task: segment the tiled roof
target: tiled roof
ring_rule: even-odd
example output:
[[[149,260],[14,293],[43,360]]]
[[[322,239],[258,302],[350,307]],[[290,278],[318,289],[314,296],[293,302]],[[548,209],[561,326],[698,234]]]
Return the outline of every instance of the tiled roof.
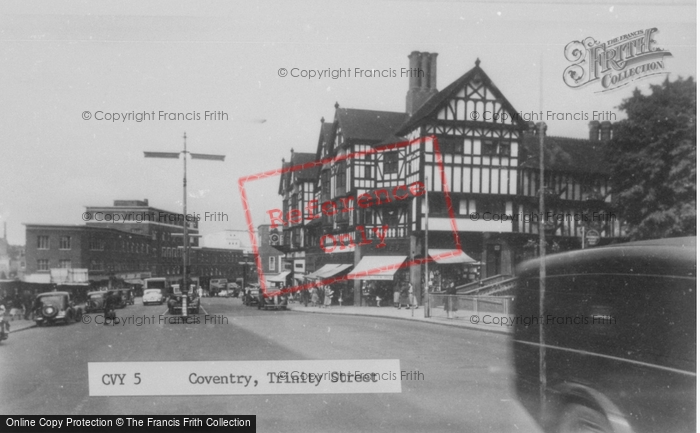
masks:
[[[300,170],[293,170],[287,171],[281,174],[278,190],[278,194],[282,195],[284,191],[282,189],[285,179],[286,181],[286,185],[291,185],[293,181],[315,181],[321,167],[318,165]],[[282,169],[291,168],[316,161],[316,154],[312,153],[304,153],[296,152],[292,154],[291,161],[283,163]]]
[[[610,174],[610,166],[604,155],[604,142],[595,142],[585,139],[551,136],[545,136],[545,169],[549,170],[596,174]],[[539,168],[539,136],[525,133],[523,147],[523,167]]]
[[[336,118],[338,121],[345,140],[362,140],[375,142],[379,142],[385,139],[393,133],[408,117],[406,113],[342,108],[338,108],[336,112]]]
[[[322,125],[317,146],[316,159],[321,161],[323,153],[323,147],[325,144],[326,150],[325,155],[330,152],[329,146],[330,147],[332,143],[333,123],[325,122]]]
[[[320,169],[320,164],[312,167],[292,172],[292,174],[296,180],[305,181],[315,181]],[[294,153],[292,157],[291,165],[293,167],[309,163],[316,161],[316,155],[313,153]]]

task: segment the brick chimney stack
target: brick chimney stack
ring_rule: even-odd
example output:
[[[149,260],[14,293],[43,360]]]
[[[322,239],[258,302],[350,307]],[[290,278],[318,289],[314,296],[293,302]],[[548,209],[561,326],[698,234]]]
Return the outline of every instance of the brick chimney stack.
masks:
[[[600,138],[602,142],[608,142],[612,137],[612,125],[610,121],[603,121],[600,126],[601,134],[600,133]]]
[[[433,53],[413,51],[408,57],[409,59],[409,89],[406,98],[406,111],[409,115],[414,113],[431,97],[437,93],[436,83],[437,73],[437,53]]]
[[[599,121],[593,121],[589,122],[589,140],[592,141],[600,141],[600,129],[601,129]]]

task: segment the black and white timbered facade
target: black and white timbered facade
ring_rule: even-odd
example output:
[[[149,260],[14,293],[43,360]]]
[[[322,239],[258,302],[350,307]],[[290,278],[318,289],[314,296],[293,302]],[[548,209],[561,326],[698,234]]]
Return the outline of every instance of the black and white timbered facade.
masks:
[[[311,216],[298,226],[287,227],[289,245],[306,251],[307,270],[312,271],[327,263],[344,263],[356,265],[367,255],[404,255],[409,259],[423,257],[427,250],[424,245],[426,200],[429,211],[429,249],[455,249],[451,218],[455,219],[461,247],[466,254],[482,262],[481,277],[513,273],[515,264],[535,254],[539,218],[538,209],[539,179],[538,140],[532,123],[525,122],[476,61],[473,68],[441,91],[435,90],[436,54],[413,52],[409,57],[411,64],[427,65],[426,77],[410,80],[405,113],[342,108],[337,103],[333,122],[323,120],[315,157],[320,162],[314,178],[304,180],[303,194],[297,192],[298,202],[292,203],[293,192],[302,187],[299,181],[282,191],[286,205],[302,207],[313,197],[316,219]],[[620,219],[608,212],[611,201],[607,165],[602,156],[602,146],[610,137],[610,123],[590,122],[589,140],[545,136],[545,160],[546,234],[552,251],[580,248],[582,230],[594,228],[601,234],[601,245],[625,236]],[[382,192],[418,183],[423,183],[427,193],[416,197],[411,195],[401,200],[378,200],[370,207],[358,206],[358,198],[364,194],[375,197]],[[386,245],[378,250],[375,229],[387,227],[383,237]],[[421,282],[419,272],[411,270],[410,277],[416,288]],[[333,201],[336,212],[324,212],[322,205]],[[295,242],[297,230],[306,242]],[[376,241],[367,245],[359,245],[362,239]],[[413,139],[412,145],[395,145]]]

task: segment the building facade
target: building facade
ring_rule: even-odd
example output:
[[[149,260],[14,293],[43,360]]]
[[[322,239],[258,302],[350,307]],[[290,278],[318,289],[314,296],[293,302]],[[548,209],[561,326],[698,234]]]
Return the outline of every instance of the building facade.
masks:
[[[437,54],[413,52],[409,57],[409,67],[421,69],[422,75],[410,78],[405,113],[341,108],[337,103],[333,122],[322,122],[315,158],[316,177],[295,178],[292,170],[280,185],[285,216],[303,215],[283,221],[283,251],[305,259],[308,272],[326,263],[352,264],[356,270],[410,261],[457,249],[463,252],[460,269],[449,276],[460,285],[469,274],[468,265],[478,266],[479,278],[513,274],[516,264],[536,254],[539,222],[543,217],[549,252],[580,248],[582,236],[588,229],[597,231],[602,245],[624,238],[624,224],[610,210],[609,170],[601,149],[610,137],[611,123],[590,122],[589,140],[545,136],[545,215],[539,216],[539,143],[534,123],[524,121],[476,60],[474,67],[441,91],[436,90]],[[425,278],[417,265],[406,269],[355,279],[355,302],[363,293],[361,280],[407,280],[415,287],[425,287]]]
[[[82,226],[38,224],[26,224],[26,275],[40,276],[50,275],[51,269],[87,269],[89,281],[95,283],[117,279],[136,283],[147,277],[168,277],[174,280],[181,278],[183,262],[183,225],[185,218],[180,214],[150,207],[147,200],[139,201],[116,200],[113,206],[87,207],[85,215],[89,215],[89,222]],[[250,261],[250,255],[241,248],[199,248],[197,220],[187,221],[191,235],[189,251],[189,275],[200,277],[200,281],[207,278],[227,278],[233,280],[243,276],[246,263]],[[36,282],[42,278],[33,278]]]
[[[291,271],[291,263],[285,262],[285,255],[272,245],[282,245],[280,231],[271,232],[269,223],[258,226],[257,234],[258,238],[257,242],[258,248],[258,252],[261,262],[262,272],[265,277],[269,277],[274,276],[286,271]]]

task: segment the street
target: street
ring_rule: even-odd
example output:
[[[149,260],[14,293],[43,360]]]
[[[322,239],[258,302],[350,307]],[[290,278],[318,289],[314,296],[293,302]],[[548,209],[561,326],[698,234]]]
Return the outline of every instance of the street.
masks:
[[[103,326],[94,322],[35,328],[12,334],[0,347],[0,414],[138,415],[159,414],[256,414],[258,431],[421,431],[457,431],[481,432],[538,431],[533,421],[513,397],[508,335],[383,318],[301,313],[290,311],[264,311],[241,305],[240,299],[202,298],[202,306],[208,315],[225,315],[229,324],[164,324]],[[309,360],[328,360],[332,359],[400,359],[401,370],[422,372],[422,380],[403,380],[401,394],[254,395],[166,397],[90,397],[88,391],[87,362]],[[164,315],[166,306],[143,306],[139,297],[134,305],[117,311],[118,317]]]

